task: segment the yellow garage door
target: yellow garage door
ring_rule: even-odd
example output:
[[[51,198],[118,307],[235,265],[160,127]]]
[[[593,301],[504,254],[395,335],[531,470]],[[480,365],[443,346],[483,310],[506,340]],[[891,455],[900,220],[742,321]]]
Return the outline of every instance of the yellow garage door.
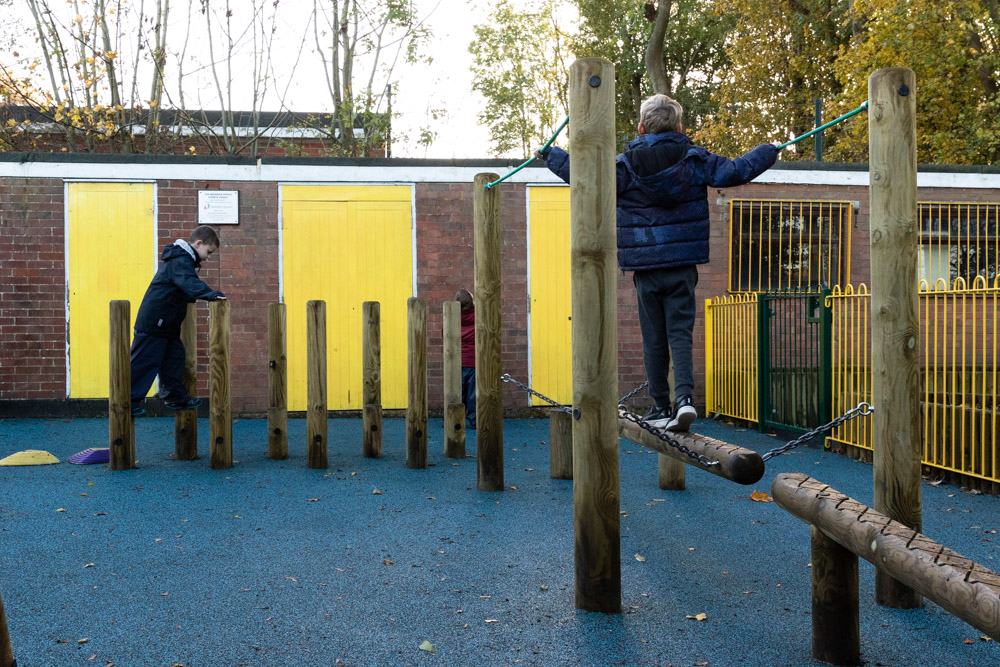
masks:
[[[362,302],[380,301],[381,323],[382,403],[385,408],[405,408],[407,399],[407,299],[413,295],[412,188],[408,186],[282,186],[283,297],[287,307],[288,363],[288,409],[305,411],[307,404],[306,333],[306,303],[310,300],[326,301],[328,406],[332,410],[360,409],[362,380]]]
[[[529,192],[530,250],[529,265],[530,276],[531,384],[538,391],[563,404],[572,404],[571,301],[571,289],[569,187],[530,187]],[[543,401],[533,396],[533,405],[548,405]]]
[[[109,390],[109,300],[127,300],[131,302],[131,329],[144,293],[156,269],[156,234],[153,208],[154,188],[153,183],[69,183],[67,187],[68,209],[67,232],[68,240],[69,340],[70,397],[75,398],[107,398]]]

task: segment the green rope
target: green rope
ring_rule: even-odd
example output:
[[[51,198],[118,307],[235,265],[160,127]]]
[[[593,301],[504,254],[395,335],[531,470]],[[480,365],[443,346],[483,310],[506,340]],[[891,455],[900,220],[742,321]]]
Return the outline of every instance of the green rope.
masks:
[[[505,180],[527,166],[534,161],[537,157],[531,157],[516,168],[498,179],[485,185],[485,189],[489,189]],[[569,120],[569,115],[567,115],[550,139],[544,145],[539,152],[544,153],[554,141],[567,124]]]
[[[866,99],[858,108],[808,132],[777,147],[779,151],[787,147],[811,136],[816,133],[821,131],[845,120],[868,108],[868,102]]]

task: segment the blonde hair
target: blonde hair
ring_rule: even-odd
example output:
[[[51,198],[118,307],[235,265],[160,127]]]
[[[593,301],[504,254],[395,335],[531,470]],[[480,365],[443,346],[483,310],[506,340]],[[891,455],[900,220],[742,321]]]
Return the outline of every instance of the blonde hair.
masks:
[[[664,94],[656,94],[644,100],[641,106],[639,122],[643,125],[645,133],[655,134],[679,130],[683,113],[683,108],[677,101]]]

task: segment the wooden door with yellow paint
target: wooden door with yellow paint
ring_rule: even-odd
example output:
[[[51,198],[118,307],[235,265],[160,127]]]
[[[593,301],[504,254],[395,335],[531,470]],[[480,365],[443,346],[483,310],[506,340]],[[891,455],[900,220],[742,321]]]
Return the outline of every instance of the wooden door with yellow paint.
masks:
[[[529,187],[528,192],[529,201],[530,249],[529,258],[531,384],[537,391],[563,404],[572,404],[572,376],[570,226],[569,187]],[[549,405],[534,396],[532,405]]]
[[[385,408],[405,408],[407,400],[407,369],[406,300],[413,295],[412,187],[406,186],[282,186],[282,261],[283,297],[287,310],[288,407],[292,411],[306,410],[306,303],[310,300],[325,300],[327,316],[327,382],[328,408],[334,410],[360,409],[362,380],[362,302],[380,301],[382,403]]]
[[[69,343],[69,394],[71,398],[107,398],[109,393],[109,301],[128,300],[131,305],[131,328],[134,323],[140,303],[157,266],[154,209],[154,185],[150,183],[113,183],[80,182],[67,184],[67,252]]]

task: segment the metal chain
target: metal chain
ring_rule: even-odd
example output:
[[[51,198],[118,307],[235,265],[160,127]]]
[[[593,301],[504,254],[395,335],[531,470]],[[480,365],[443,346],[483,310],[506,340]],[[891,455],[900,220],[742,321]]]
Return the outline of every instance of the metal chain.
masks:
[[[866,416],[874,412],[873,406],[866,402],[861,402],[856,407],[849,410],[841,416],[834,419],[828,423],[804,434],[801,436],[779,447],[773,449],[761,456],[765,463],[770,459],[786,452],[802,444],[816,435],[828,430],[831,430],[842,424],[859,416]]]
[[[623,418],[636,424],[641,428],[686,455],[696,460],[703,466],[708,467],[719,465],[719,461],[711,459],[703,455],[699,454],[668,436],[666,431],[652,426],[646,422],[636,414],[620,403],[618,407],[619,418]]]
[[[637,394],[642,390],[648,386],[649,382],[647,380],[629,392],[625,395],[618,401],[619,405],[623,405],[627,400],[631,398]]]
[[[563,405],[544,395],[534,390],[530,387],[522,383],[505,373],[501,376],[501,380],[506,383],[511,383],[533,395],[547,402],[566,413],[575,419],[578,418],[578,410],[569,406]]]

